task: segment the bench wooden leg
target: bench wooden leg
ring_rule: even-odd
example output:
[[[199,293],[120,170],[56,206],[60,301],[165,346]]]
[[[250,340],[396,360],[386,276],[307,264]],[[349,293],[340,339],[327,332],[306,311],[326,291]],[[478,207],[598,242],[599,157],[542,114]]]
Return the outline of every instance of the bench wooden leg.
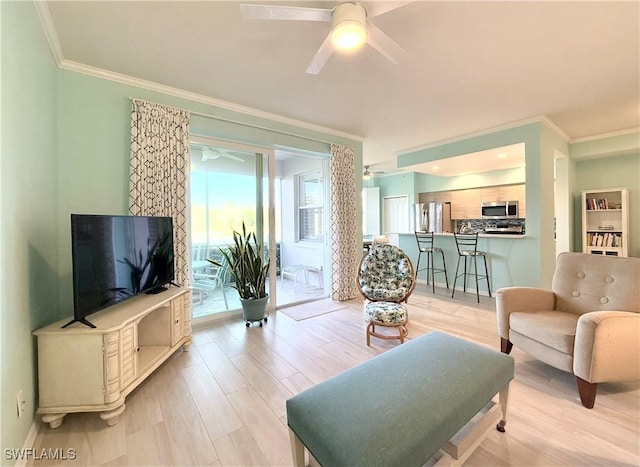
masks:
[[[509,390],[509,382],[499,394],[499,402],[502,413],[502,418],[496,427],[497,431],[501,432],[505,432],[506,419],[507,415],[508,402]]]
[[[305,448],[302,442],[295,433],[294,431],[289,428],[289,433],[291,448],[293,463],[294,466],[299,467],[305,467],[305,458],[304,454],[305,452]]]

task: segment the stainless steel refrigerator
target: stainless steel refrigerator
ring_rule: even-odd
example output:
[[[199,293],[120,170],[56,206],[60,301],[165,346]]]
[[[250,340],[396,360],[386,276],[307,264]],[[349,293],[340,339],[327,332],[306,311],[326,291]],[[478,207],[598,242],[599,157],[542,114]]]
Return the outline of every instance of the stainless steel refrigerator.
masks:
[[[447,232],[452,232],[451,207],[451,203],[447,202],[430,202],[428,203],[421,203],[414,205],[415,229],[416,231],[440,233]]]

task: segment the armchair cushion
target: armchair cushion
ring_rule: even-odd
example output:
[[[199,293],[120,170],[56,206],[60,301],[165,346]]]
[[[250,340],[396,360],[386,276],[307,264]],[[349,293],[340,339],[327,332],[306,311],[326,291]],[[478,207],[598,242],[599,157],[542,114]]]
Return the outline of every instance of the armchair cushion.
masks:
[[[561,352],[571,355],[573,354],[576,331],[576,327],[579,315],[568,313],[553,311],[537,311],[533,312],[515,312],[510,314],[510,324],[511,330],[550,347]]]
[[[531,287],[506,287],[498,290],[496,296],[496,303],[499,335],[503,338],[509,340],[510,318],[511,313],[520,311],[527,312],[551,310],[555,310],[555,295],[552,291]]]
[[[377,301],[366,303],[364,309],[364,317],[366,320],[381,323],[393,324],[398,323],[406,323],[408,319],[408,312],[406,307],[401,303]]]
[[[638,285],[640,281],[640,260],[636,258],[611,257],[578,253],[563,253],[559,255],[551,287],[557,298],[555,310],[581,314],[594,311],[616,310],[640,312]]]
[[[362,260],[358,280],[358,284],[362,293],[367,300],[400,301],[405,301],[413,290],[414,284],[413,268],[409,259],[401,249],[389,244],[373,246],[371,250]]]

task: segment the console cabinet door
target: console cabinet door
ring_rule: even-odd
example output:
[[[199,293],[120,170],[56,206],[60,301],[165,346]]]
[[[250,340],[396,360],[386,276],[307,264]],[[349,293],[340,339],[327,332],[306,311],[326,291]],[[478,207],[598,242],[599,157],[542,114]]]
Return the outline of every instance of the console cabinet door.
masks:
[[[135,379],[137,371],[137,346],[136,323],[131,323],[120,329],[120,341],[121,373],[121,388],[124,389]]]
[[[70,333],[64,334],[57,332],[55,333],[39,335],[37,341],[38,350],[39,404],[41,408],[103,404],[105,395],[103,337],[100,333],[84,334]]]

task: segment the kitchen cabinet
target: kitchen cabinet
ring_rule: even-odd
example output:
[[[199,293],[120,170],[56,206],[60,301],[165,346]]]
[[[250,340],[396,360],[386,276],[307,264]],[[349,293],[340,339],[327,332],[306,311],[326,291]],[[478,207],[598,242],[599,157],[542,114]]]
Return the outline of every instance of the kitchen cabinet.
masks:
[[[476,189],[459,190],[451,191],[451,215],[452,219],[481,219],[481,206],[482,200],[481,193],[481,189],[475,188]]]
[[[525,185],[504,185],[500,186],[495,186],[485,187],[481,188],[481,194],[482,202],[507,201],[512,201],[519,200],[519,195],[520,187]]]
[[[517,199],[519,203],[519,217],[524,219],[526,216],[526,184],[521,184],[517,186]]]
[[[451,191],[440,191],[438,192],[430,192],[420,193],[418,198],[420,203],[428,204],[430,202],[451,202]]]

